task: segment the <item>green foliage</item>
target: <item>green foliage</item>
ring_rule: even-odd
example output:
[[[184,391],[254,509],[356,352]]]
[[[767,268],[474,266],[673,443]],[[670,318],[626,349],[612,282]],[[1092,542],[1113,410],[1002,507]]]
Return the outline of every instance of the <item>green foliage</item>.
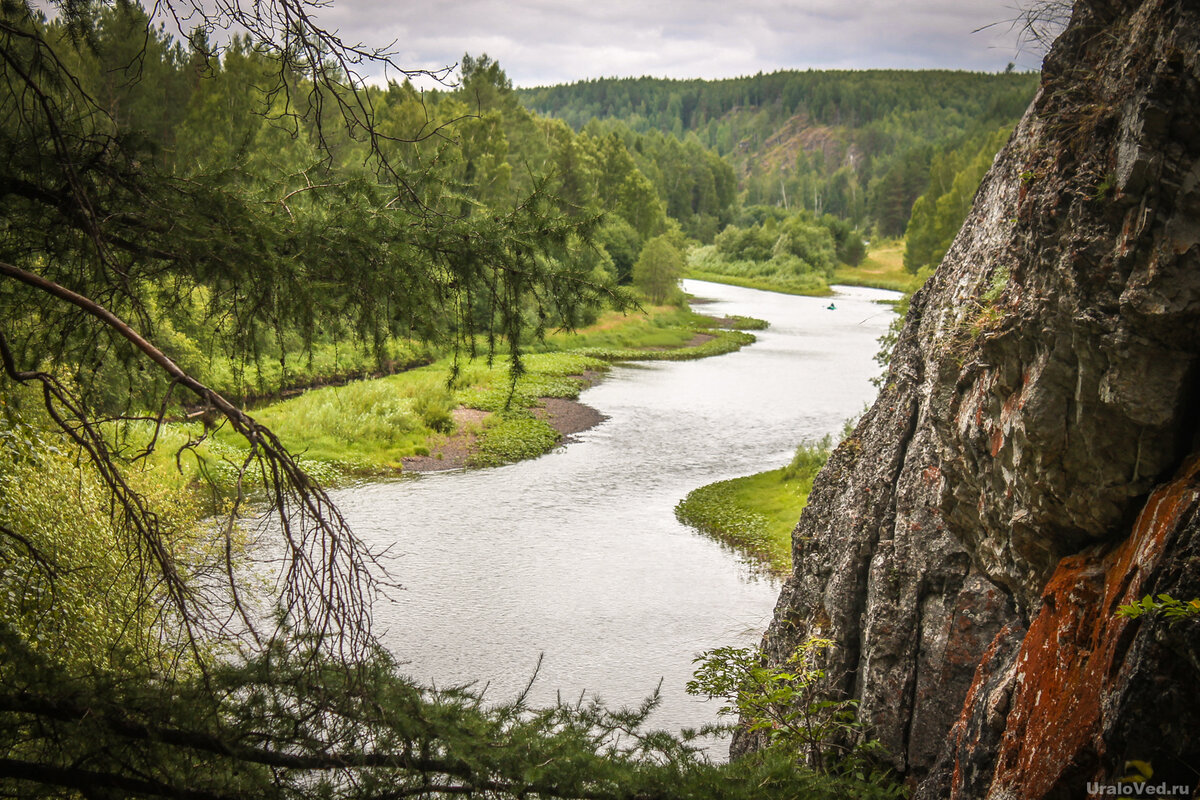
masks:
[[[730,225],[714,241],[715,252],[727,260],[761,262],[780,260],[781,268],[797,273],[818,272],[828,274],[835,264],[835,238],[829,227],[814,220],[807,213],[795,213],[778,221],[770,216],[764,222],[741,228]]]
[[[824,466],[832,449],[832,438],[828,435],[815,444],[810,445],[802,444],[798,446],[792,460],[784,469],[783,476],[784,480],[796,480],[807,481],[809,488],[816,475]]]
[[[935,152],[932,157],[927,190],[915,201],[905,234],[906,241],[905,266],[912,274],[927,266],[936,266],[945,254],[965,219],[981,180],[991,165],[996,153],[1006,142],[1011,132],[1011,127],[1003,127],[986,135],[976,136],[949,150]]]
[[[81,664],[97,656],[121,661],[146,647],[149,621],[131,596],[136,581],[127,568],[124,552],[127,545],[109,519],[102,482],[90,471],[79,472],[68,445],[19,420],[0,429],[0,545],[0,595],[6,623],[28,645],[54,661]]]
[[[482,436],[477,443],[477,450],[471,456],[468,462],[470,466],[482,467],[495,466],[537,457],[547,452],[557,445],[560,437],[548,424],[525,412],[508,411],[501,412],[490,418],[485,424]]]
[[[1171,624],[1176,624],[1184,620],[1200,616],[1200,597],[1184,601],[1163,592],[1156,597],[1147,595],[1137,602],[1120,606],[1116,615],[1130,619],[1135,619],[1146,615],[1163,617]]]
[[[678,281],[682,277],[684,264],[682,255],[667,236],[658,236],[646,243],[633,268],[632,278],[635,286],[642,290],[653,304],[663,304],[674,298],[678,293]]]
[[[801,761],[819,774],[857,775],[863,781],[873,783],[881,796],[903,797],[903,787],[889,782],[886,774],[871,770],[870,757],[879,745],[866,741],[858,723],[855,701],[829,699],[825,671],[821,665],[826,650],[834,646],[833,641],[811,636],[799,646],[781,666],[771,666],[761,651],[755,648],[724,647],[702,653],[694,662],[700,665],[687,687],[689,693],[726,702],[719,713],[737,717],[748,731],[761,733],[767,740],[767,749],[799,755]]]
[[[632,282],[634,265],[640,252],[641,240],[636,230],[625,219],[609,216],[597,231],[597,244],[601,246],[609,256],[613,265],[616,280],[619,284],[626,285]]]
[[[838,252],[845,252],[849,257],[861,260],[861,237],[848,224],[829,216],[819,219],[806,212],[787,213],[770,207],[756,206],[745,209],[738,225],[730,225],[716,237],[712,246],[695,248],[689,256],[688,273],[690,277],[791,293],[820,295],[829,293],[828,282],[836,266]],[[859,250],[855,251],[850,242],[857,242]]]
[[[994,271],[989,280],[989,284],[987,290],[980,296],[980,302],[985,305],[993,305],[998,301],[1005,290],[1008,286],[1011,275],[1009,269],[1004,266],[1000,266]]]
[[[675,514],[679,520],[749,556],[779,575],[790,574],[792,566],[792,532],[804,508],[815,477],[827,460],[831,449],[830,436],[814,445],[800,445],[790,463],[785,468],[709,484],[692,491],[676,505]]]
[[[192,668],[199,653],[181,651],[180,619],[164,602],[165,586],[145,584],[137,554],[147,546],[145,535],[125,524],[123,511],[115,505],[105,476],[70,437],[53,429],[32,392],[17,390],[0,399],[0,610],[8,633],[60,668],[86,672],[149,669],[164,672]],[[219,534],[202,520],[215,510],[195,488],[174,478],[177,467],[173,456],[149,449],[148,423],[109,424],[104,432],[116,452],[135,452],[139,457],[124,478],[169,535],[158,557],[169,560],[175,572],[197,582],[210,579],[226,547],[236,556],[246,552],[247,540],[239,524],[232,524]],[[173,436],[195,443],[195,437],[164,430],[157,441],[166,451]],[[211,449],[200,443],[194,450],[211,456]]]
[[[862,227],[874,225],[883,236],[899,236],[904,232],[914,200],[928,187],[932,149],[954,147],[984,131],[1015,123],[1028,104],[1039,82],[1036,74],[988,74],[959,72],[866,70],[862,71],[784,71],[728,80],[600,79],[559,86],[519,90],[520,97],[532,109],[559,117],[578,130],[618,133],[636,154],[643,151],[670,167],[658,172],[639,159],[639,167],[657,186],[671,213],[695,239],[709,243],[706,227],[714,233],[731,220],[720,204],[702,210],[687,200],[707,197],[703,182],[677,167],[661,136],[712,150],[731,164],[746,205],[761,204],[828,213]],[[680,179],[690,185],[671,186]]]
[[[0,778],[0,791],[19,796],[65,796],[83,786],[92,795],[131,797],[253,797],[271,800],[376,800],[399,796],[448,797],[483,793],[498,800],[526,797],[603,800],[632,800],[650,797],[683,800],[839,800],[889,797],[881,784],[846,774],[823,774],[796,765],[795,755],[772,750],[725,765],[705,759],[692,732],[679,737],[646,726],[659,700],[653,695],[638,707],[612,710],[591,699],[534,709],[523,696],[498,702],[471,688],[426,689],[405,678],[394,661],[381,652],[351,665],[326,659],[305,640],[272,643],[260,657],[216,666],[209,674],[167,684],[148,679],[122,680],[118,675],[82,675],[50,661],[13,634],[6,619],[0,624],[0,747],[12,765],[37,765],[42,786],[12,776]]]

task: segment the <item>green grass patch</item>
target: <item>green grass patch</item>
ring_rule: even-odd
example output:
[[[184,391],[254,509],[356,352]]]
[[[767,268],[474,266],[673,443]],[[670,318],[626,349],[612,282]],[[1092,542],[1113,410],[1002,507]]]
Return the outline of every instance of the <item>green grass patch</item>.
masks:
[[[477,449],[468,460],[468,466],[481,467],[496,466],[537,457],[551,450],[560,440],[560,435],[546,423],[525,412],[506,412],[492,417],[485,423],[483,433],[477,444]]]
[[[741,276],[689,268],[683,277],[692,279],[788,294],[808,296],[827,296],[833,293],[825,279],[818,275],[806,275],[801,278],[792,278],[777,276]]]
[[[587,354],[606,361],[650,361],[654,360],[669,361],[691,360],[713,356],[735,351],[757,339],[754,335],[743,331],[710,329],[701,333],[712,338],[692,346],[673,349],[654,350],[644,349],[615,349],[592,348],[585,351]]]
[[[732,315],[720,321],[727,324],[721,326],[726,326],[734,330],[764,330],[769,327],[769,323],[765,320],[755,318],[741,315]]]
[[[455,400],[447,386],[448,367],[435,365],[379,379],[352,382],[345,385],[311,390],[297,397],[259,409],[254,414],[257,420],[271,428],[290,451],[312,460],[342,463],[355,470],[376,470],[380,468],[399,468],[403,457],[416,454],[431,435],[448,431],[453,423],[449,414]],[[229,435],[222,441],[239,446],[243,444],[237,435]]]
[[[815,477],[827,459],[830,451],[829,437],[816,445],[799,447],[791,463],[783,468],[710,484],[692,491],[675,508],[676,517],[682,522],[734,548],[774,573],[784,575],[791,572],[791,534],[807,501]]]
[[[709,318],[686,309],[669,306],[651,306],[640,312],[607,312],[594,325],[572,332],[559,332],[547,336],[544,342],[529,345],[530,351],[571,351],[640,349],[664,347],[669,348],[685,346],[693,337],[696,328],[709,327]]]
[[[904,241],[886,241],[871,250],[859,266],[853,267],[842,265],[838,267],[832,279],[832,283],[883,289],[906,293],[911,293],[920,287],[927,275],[915,275],[907,271],[903,266],[904,248]]]

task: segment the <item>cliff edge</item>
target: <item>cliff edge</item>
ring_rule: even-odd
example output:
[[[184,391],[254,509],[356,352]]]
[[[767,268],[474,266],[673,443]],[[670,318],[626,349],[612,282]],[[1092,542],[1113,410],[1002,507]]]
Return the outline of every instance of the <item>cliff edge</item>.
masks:
[[[1048,54],[1038,95],[980,187],[972,212],[940,267],[914,298],[879,398],[823,469],[793,537],[794,573],[785,586],[763,646],[778,663],[810,634],[836,641],[828,656],[829,691],[859,700],[861,719],[921,798],[1006,798],[1087,797],[1087,782],[1113,782],[1132,758],[1150,763],[1156,784],[1200,786],[1200,621],[1127,620],[1114,615],[1119,605],[1159,591],[1188,598],[1200,595],[1200,467],[1196,461],[1200,346],[1200,6],[1183,0],[1077,2],[1070,25]],[[753,736],[736,737],[734,755],[757,746]]]

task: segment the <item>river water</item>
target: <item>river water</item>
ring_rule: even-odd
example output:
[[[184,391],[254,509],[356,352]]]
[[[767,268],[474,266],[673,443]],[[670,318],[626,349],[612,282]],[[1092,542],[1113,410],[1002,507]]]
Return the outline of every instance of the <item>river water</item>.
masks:
[[[437,473],[338,491],[334,498],[358,534],[375,547],[391,547],[390,571],[405,588],[376,608],[375,619],[383,639],[419,681],[445,687],[475,681],[493,700],[511,699],[522,689],[543,657],[531,699],[541,705],[587,693],[615,706],[637,704],[661,683],[662,703],[651,722],[671,730],[714,722],[717,705],[685,694],[695,654],[717,646],[756,644],[770,617],[779,586],[741,562],[736,554],[675,521],[673,506],[691,490],[706,483],[783,466],[798,443],[835,433],[873,397],[876,343],[893,315],[875,301],[895,294],[845,286],[833,300],[792,296],[686,280],[686,291],[715,301],[702,307],[704,313],[753,315],[772,323],[755,344],[727,355],[702,360],[618,366],[580,398],[610,418],[540,459],[494,469]]]

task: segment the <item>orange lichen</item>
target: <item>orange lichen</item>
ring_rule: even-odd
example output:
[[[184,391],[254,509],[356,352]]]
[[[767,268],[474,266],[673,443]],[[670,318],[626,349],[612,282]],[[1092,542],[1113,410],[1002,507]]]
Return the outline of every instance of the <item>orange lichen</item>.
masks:
[[[992,457],[996,457],[1002,448],[1004,443],[1003,431],[998,427],[992,429],[990,440],[990,453]]]
[[[978,703],[984,701],[980,694],[992,675],[996,665],[994,661],[1002,647],[1007,644],[1014,634],[1014,626],[1010,622],[994,638],[978,661],[978,665],[964,701],[962,712],[949,732],[949,736],[954,743],[954,751],[957,755],[951,778],[951,798],[963,798],[965,776],[963,772],[964,756],[974,748],[975,742],[971,741],[970,729],[971,718]]]
[[[1078,554],[1062,560],[1043,591],[1043,604],[1024,639],[1017,659],[1017,682],[1000,747],[992,785],[1031,799],[1046,797],[1074,769],[1094,762],[1104,751],[1101,735],[1101,699],[1116,681],[1128,641],[1122,634],[1130,624],[1139,624],[1114,615],[1117,608],[1140,597],[1146,579],[1160,559],[1168,537],[1200,497],[1200,460],[1191,460],[1176,479],[1156,491],[1147,501],[1130,537],[1109,553]]]

